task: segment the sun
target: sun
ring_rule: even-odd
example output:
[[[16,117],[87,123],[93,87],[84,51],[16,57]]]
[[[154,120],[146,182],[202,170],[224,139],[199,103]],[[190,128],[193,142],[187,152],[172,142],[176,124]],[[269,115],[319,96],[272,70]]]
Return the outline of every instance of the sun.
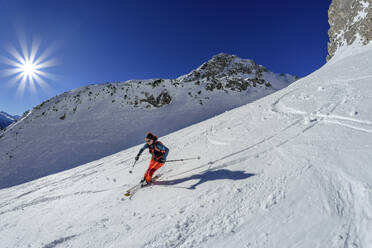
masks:
[[[26,62],[20,67],[23,71],[24,74],[33,78],[34,76],[35,78],[36,69],[36,65],[28,61]]]
[[[7,47],[8,56],[0,56],[0,62],[11,67],[6,69],[1,70],[1,76],[6,77],[10,77],[10,85],[17,85],[17,94],[23,96],[25,90],[30,89],[32,93],[36,93],[39,88],[48,93],[49,86],[46,80],[55,78],[53,74],[45,71],[46,68],[57,66],[56,58],[51,58],[52,50],[51,48],[46,49],[42,52],[39,51],[41,41],[34,39],[29,50],[26,40],[21,38],[19,41],[19,50],[12,43]]]

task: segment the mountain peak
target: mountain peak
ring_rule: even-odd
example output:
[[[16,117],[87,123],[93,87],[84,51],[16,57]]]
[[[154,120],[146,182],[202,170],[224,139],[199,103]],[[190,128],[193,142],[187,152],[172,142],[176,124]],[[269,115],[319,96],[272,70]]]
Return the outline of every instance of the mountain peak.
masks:
[[[234,59],[238,58],[238,56],[230,54],[224,53],[220,53],[218,54],[213,56],[211,60],[209,61],[218,61],[222,62],[223,61],[228,61],[232,62]]]
[[[210,60],[204,63],[199,67],[188,74],[179,78],[186,82],[206,79],[208,80],[211,78],[221,78],[229,76],[239,76],[243,75],[254,74],[258,78],[262,78],[262,73],[268,71],[264,66],[258,65],[251,59],[242,59],[237,56],[224,53],[219,53],[211,58]]]

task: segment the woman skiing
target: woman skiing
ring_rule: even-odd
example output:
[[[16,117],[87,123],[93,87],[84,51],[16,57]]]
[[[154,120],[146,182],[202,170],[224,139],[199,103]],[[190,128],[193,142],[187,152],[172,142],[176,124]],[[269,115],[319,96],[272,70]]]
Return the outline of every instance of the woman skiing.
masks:
[[[144,150],[148,148],[151,155],[151,159],[149,165],[149,166],[145,174],[143,179],[141,181],[142,185],[145,185],[151,183],[152,177],[156,170],[163,166],[165,164],[166,160],[169,150],[167,147],[162,144],[162,142],[158,141],[156,136],[150,132],[148,132],[145,138],[145,140],[146,144],[142,147],[136,156],[135,159],[137,161]]]

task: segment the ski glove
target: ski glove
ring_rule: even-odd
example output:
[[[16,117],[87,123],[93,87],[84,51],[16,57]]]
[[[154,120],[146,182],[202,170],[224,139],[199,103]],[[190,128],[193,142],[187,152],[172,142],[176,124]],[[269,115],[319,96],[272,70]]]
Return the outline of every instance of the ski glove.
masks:
[[[138,161],[139,157],[139,155],[138,155],[135,157],[135,161]]]
[[[166,161],[164,158],[160,158],[159,160],[158,158],[158,162],[163,163],[167,162]]]

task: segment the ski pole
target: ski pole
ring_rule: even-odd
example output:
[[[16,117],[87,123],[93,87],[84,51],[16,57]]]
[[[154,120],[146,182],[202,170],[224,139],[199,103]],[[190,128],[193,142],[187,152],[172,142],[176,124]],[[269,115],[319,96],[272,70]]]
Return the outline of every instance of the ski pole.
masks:
[[[132,171],[137,161],[136,159],[131,169],[130,171],[129,169],[129,173],[132,173]]]
[[[167,162],[175,162],[180,161],[191,160],[198,159],[199,161],[200,157],[199,155],[198,157],[190,158],[181,159],[169,160],[164,161]]]

